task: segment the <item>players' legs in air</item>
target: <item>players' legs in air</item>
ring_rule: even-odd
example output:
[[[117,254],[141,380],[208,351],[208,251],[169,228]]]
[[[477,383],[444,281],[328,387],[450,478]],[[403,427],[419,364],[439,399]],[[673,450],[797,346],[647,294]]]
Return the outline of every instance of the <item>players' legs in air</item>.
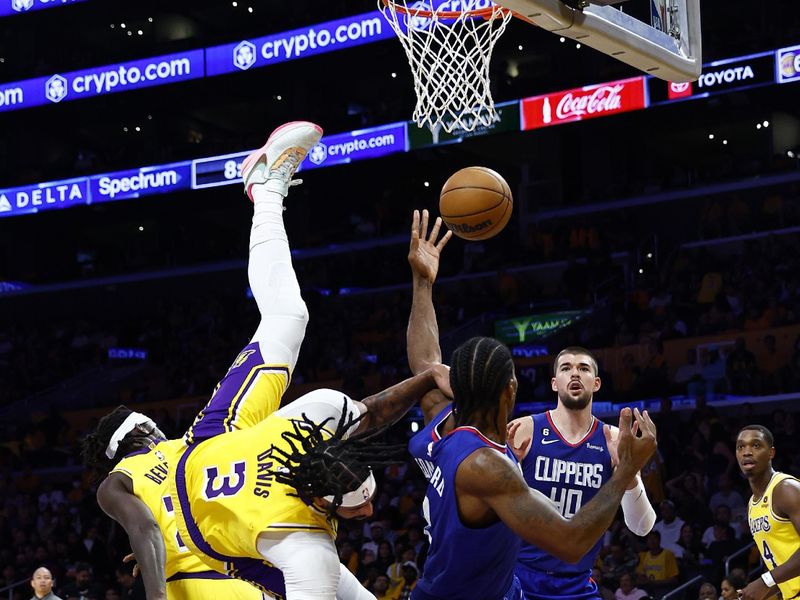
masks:
[[[208,404],[200,413],[184,438],[189,445],[222,433],[253,426],[278,409],[298,357],[308,320],[308,314],[292,264],[289,243],[283,220],[283,202],[292,183],[292,177],[310,149],[319,141],[322,131],[318,125],[306,122],[292,122],[277,128],[262,147],[250,154],[242,164],[245,191],[255,206],[251,230],[248,275],[251,288],[260,312],[261,320],[249,345],[242,350],[215,390]]]
[[[283,220],[283,201],[292,182],[292,177],[309,150],[319,141],[322,131],[318,126],[307,122],[291,122],[276,129],[263,147],[255,151],[245,159],[242,169],[246,192],[254,204],[254,214],[250,238],[248,275],[250,285],[261,315],[261,321],[250,343],[258,343],[265,364],[286,364],[291,371],[296,363],[308,320],[308,312],[300,292],[300,287],[292,265],[289,243]]]
[[[324,532],[304,532],[279,533],[263,532],[258,537],[257,547],[260,554],[283,572],[286,588],[286,600],[374,600],[374,596],[362,587],[350,572],[342,568],[334,542],[329,534]]]

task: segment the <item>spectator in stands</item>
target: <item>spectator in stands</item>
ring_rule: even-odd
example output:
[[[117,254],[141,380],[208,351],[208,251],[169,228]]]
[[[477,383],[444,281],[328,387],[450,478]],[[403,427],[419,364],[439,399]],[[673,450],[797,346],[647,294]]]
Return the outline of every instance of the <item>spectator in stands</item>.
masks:
[[[698,391],[704,391],[698,387],[703,385],[702,370],[698,362],[697,352],[696,348],[689,348],[687,351],[687,362],[679,367],[675,373],[673,380],[677,387],[678,393],[684,393],[691,397],[695,397]]]
[[[647,550],[639,554],[639,562],[636,569],[637,577],[637,583],[650,592],[654,598],[659,598],[673,585],[678,581],[679,573],[678,565],[673,552],[665,549],[661,545],[661,537],[659,531],[653,530],[646,536]]]
[[[649,597],[648,592],[635,586],[634,583],[634,576],[629,572],[624,572],[619,579],[619,586],[615,592],[614,595],[615,600],[641,600]]]
[[[611,544],[609,554],[603,559],[602,572],[605,579],[611,582],[619,582],[623,574],[631,572],[636,566],[638,561],[637,557],[629,547],[617,541]]]
[[[703,546],[695,533],[695,529],[689,523],[685,523],[681,529],[681,537],[678,541],[677,550],[674,557],[678,559],[678,568],[685,579],[699,574],[700,570],[700,562],[702,558]]]
[[[85,598],[101,598],[104,592],[103,587],[94,581],[94,577],[92,567],[86,563],[78,563],[75,569],[75,580],[64,586],[61,591],[66,600],[73,598],[77,598],[82,600]]]
[[[684,520],[677,516],[675,505],[671,500],[667,499],[660,503],[661,519],[654,525],[653,529],[661,534],[661,545],[670,550],[677,556],[681,555],[683,551],[677,548],[681,539],[681,533],[685,523]]]
[[[698,600],[719,600],[717,595],[717,591],[714,585],[709,582],[704,582],[700,587],[698,594]]]
[[[418,581],[419,573],[419,569],[414,561],[406,561],[402,566],[403,582],[399,589],[398,600],[410,600],[412,591],[415,588]]]
[[[715,514],[719,505],[727,505],[733,513],[745,508],[745,500],[738,491],[733,489],[733,481],[731,477],[728,473],[722,473],[718,479],[718,491],[713,494],[709,501],[709,507]]]
[[[720,504],[714,512],[714,523],[705,530],[700,541],[707,550],[714,541],[724,539],[724,530],[731,528],[734,539],[740,537],[743,532],[738,530],[731,525],[731,511],[728,505]]]
[[[606,584],[601,570],[597,567],[592,567],[591,576],[597,585],[599,595],[602,600],[614,600],[615,596],[614,592]]]
[[[754,354],[747,349],[746,345],[746,341],[744,337],[740,337],[736,339],[734,350],[728,355],[727,360],[726,376],[729,382],[731,394],[750,395],[757,393],[760,387],[758,379],[758,366]]]
[[[376,600],[393,600],[393,596],[390,593],[390,581],[387,575],[379,575],[373,584],[371,589],[372,593],[376,596]]]
[[[744,588],[747,583],[745,579],[732,572],[722,580],[720,587],[721,595],[719,600],[737,600],[739,597],[738,591]]]
[[[31,600],[62,600],[59,596],[55,595],[52,591],[54,583],[54,579],[50,570],[43,566],[36,569],[31,580],[31,585],[34,593]]]
[[[122,592],[121,594],[125,600],[147,600],[143,581],[141,577],[134,578],[129,569],[125,568],[118,568],[116,571],[117,584],[121,587]]]

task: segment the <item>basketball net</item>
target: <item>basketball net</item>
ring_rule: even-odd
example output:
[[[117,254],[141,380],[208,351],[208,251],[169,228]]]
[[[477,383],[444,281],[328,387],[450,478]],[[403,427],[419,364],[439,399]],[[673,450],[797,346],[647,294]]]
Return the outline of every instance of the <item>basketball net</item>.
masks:
[[[493,47],[504,31],[512,15],[510,11],[485,0],[447,0],[434,9],[435,0],[378,0],[379,8],[401,41],[411,67],[417,99],[413,119],[419,127],[427,126],[434,135],[434,142],[438,141],[439,131],[472,131],[480,127],[487,127],[499,120],[491,93],[489,71]],[[470,10],[454,11],[443,10],[451,5],[484,6]]]

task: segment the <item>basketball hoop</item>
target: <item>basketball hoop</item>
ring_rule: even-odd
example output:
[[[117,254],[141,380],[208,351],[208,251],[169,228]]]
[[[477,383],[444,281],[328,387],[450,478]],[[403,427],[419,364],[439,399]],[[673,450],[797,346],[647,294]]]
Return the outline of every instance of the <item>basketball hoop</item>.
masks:
[[[427,126],[437,139],[440,128],[449,133],[456,131],[472,131],[480,126],[488,127],[498,120],[490,88],[489,70],[492,52],[495,44],[504,31],[512,15],[511,11],[484,0],[446,0],[434,8],[435,0],[378,0],[379,8],[401,41],[411,67],[417,100],[413,118],[419,127]],[[452,6],[483,6],[467,10],[443,10]]]

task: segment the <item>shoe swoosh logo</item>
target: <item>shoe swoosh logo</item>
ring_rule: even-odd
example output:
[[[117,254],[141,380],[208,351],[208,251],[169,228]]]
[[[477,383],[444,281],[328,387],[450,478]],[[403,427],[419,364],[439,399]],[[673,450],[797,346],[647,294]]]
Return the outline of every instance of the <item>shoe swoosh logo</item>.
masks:
[[[542,445],[546,445],[554,443],[558,441],[558,439],[548,439],[546,440],[542,440]]]

